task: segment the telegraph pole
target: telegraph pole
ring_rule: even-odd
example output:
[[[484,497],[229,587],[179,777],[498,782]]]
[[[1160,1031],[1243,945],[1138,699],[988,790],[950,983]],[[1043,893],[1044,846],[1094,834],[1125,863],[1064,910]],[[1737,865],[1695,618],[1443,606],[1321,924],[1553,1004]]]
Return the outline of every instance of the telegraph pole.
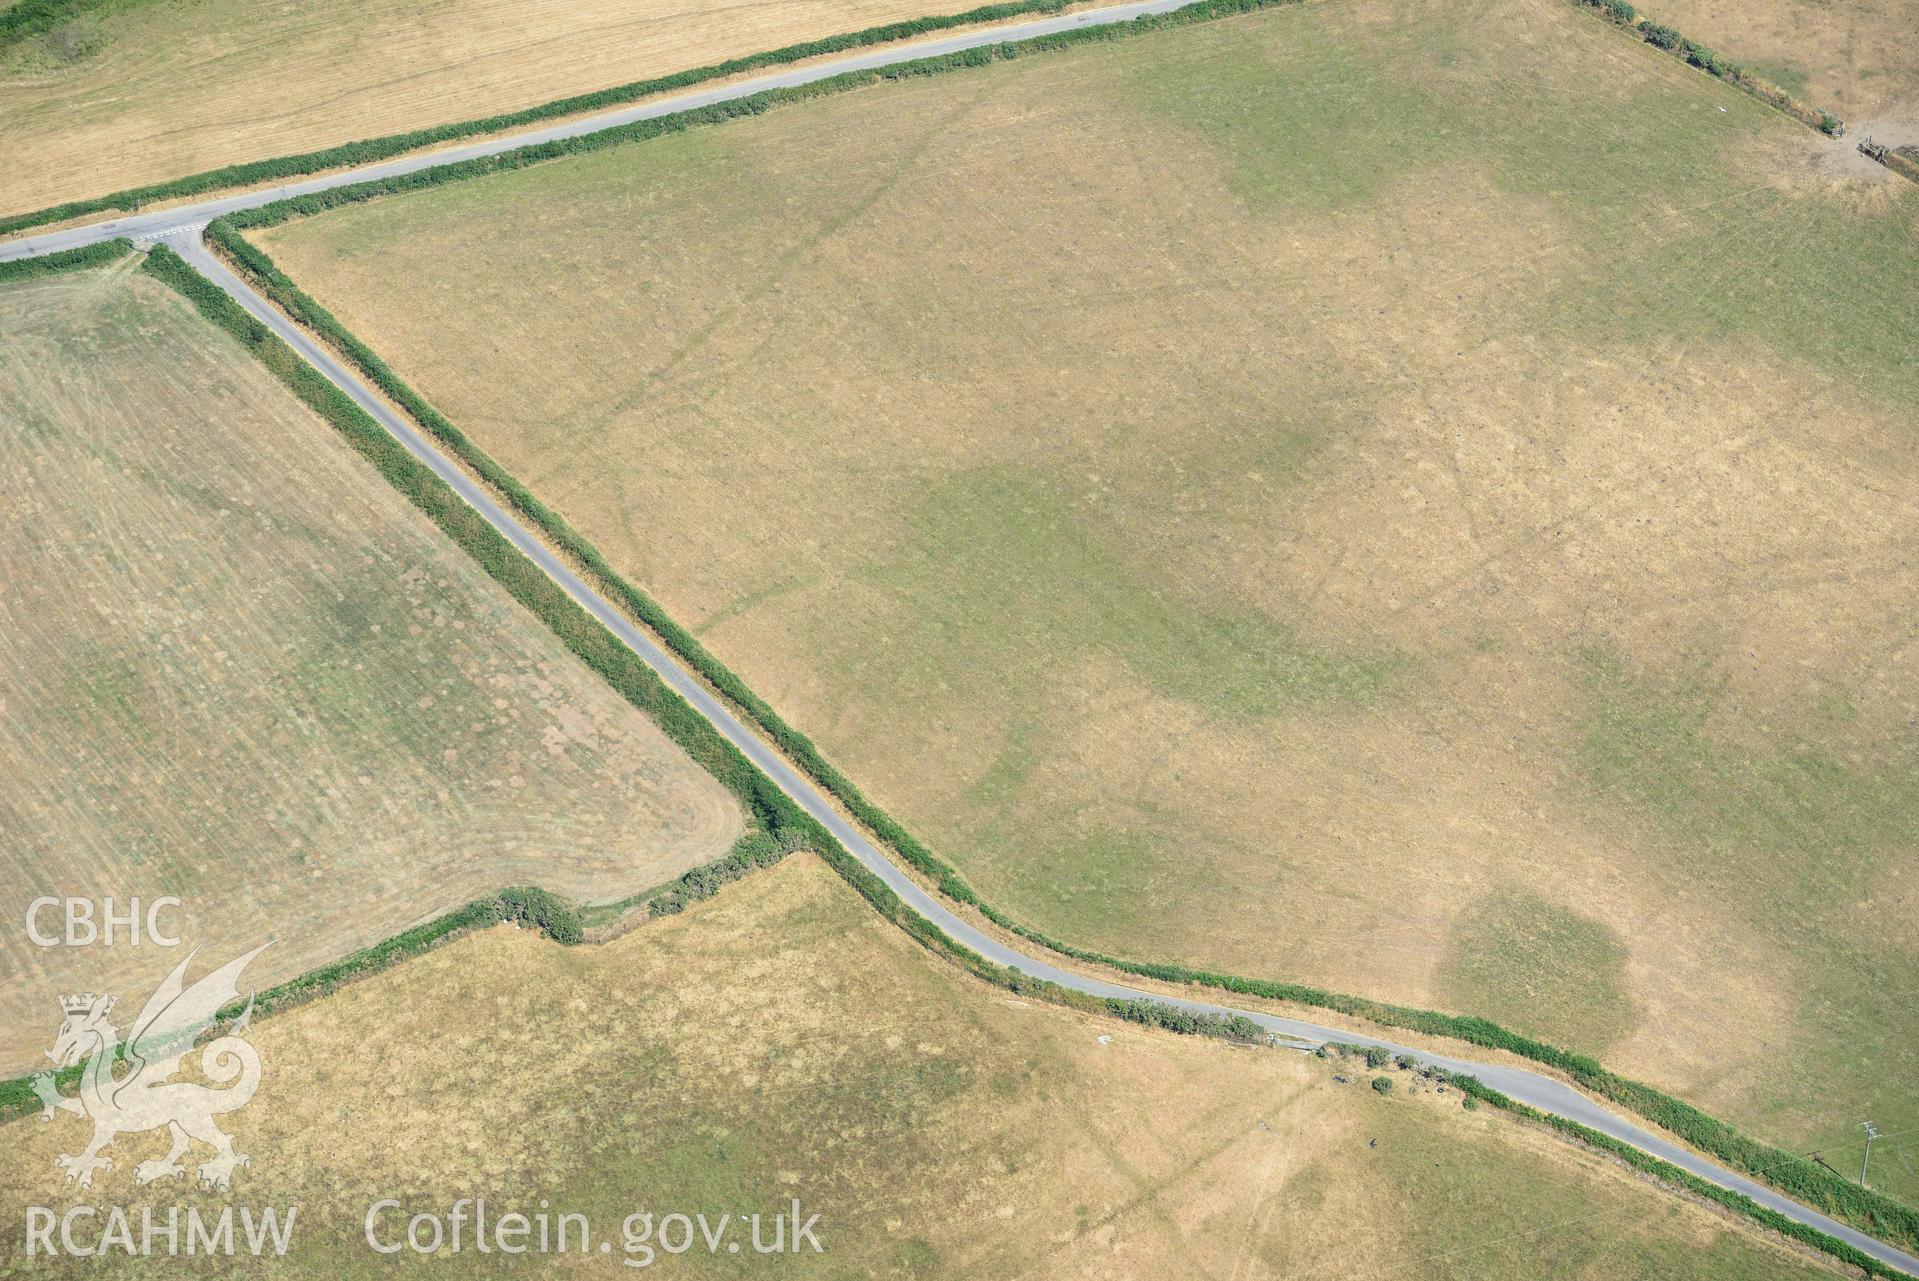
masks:
[[[1871,1144],[1875,1138],[1880,1137],[1880,1133],[1871,1121],[1865,1121],[1860,1124],[1866,1135],[1865,1149],[1859,1182],[1862,1187],[1866,1186],[1867,1167],[1869,1163]]]

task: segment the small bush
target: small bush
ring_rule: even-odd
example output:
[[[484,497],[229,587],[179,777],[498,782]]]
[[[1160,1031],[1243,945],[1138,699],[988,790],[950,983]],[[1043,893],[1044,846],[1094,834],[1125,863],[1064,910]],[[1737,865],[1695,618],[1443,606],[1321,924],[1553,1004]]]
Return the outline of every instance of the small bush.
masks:
[[[1384,1048],[1377,1046],[1370,1046],[1365,1048],[1364,1055],[1367,1066],[1372,1069],[1377,1069],[1386,1065],[1390,1059],[1390,1055]]]
[[[580,943],[584,936],[578,913],[572,905],[548,891],[534,887],[514,887],[502,891],[493,902],[492,909],[502,921],[523,922],[539,929],[557,942],[569,945]]]
[[[1623,0],[1580,0],[1588,6],[1597,9],[1608,20],[1622,26],[1633,26],[1637,19],[1637,14],[1633,5]]]
[[[1382,1095],[1390,1094],[1393,1088],[1393,1084],[1390,1078],[1382,1075],[1374,1078],[1371,1083],[1372,1089]]]
[[[1684,38],[1677,30],[1657,23],[1643,22],[1640,27],[1642,37],[1646,42],[1670,51],[1678,48]]]

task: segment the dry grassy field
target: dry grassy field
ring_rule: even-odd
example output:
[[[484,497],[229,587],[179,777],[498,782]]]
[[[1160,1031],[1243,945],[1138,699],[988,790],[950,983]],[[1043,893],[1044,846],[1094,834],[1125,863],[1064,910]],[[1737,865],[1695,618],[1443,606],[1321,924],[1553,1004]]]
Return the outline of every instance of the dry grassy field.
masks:
[[[1854,138],[1870,131],[1892,145],[1919,141],[1919,21],[1919,0],[1668,0],[1649,0],[1642,8],[1651,18],[1675,27],[1716,51],[1746,63],[1796,95],[1845,119]]]
[[[576,660],[248,354],[129,262],[115,268],[0,286],[0,466],[8,477],[0,549],[0,901],[0,1072],[11,1077],[37,1065],[60,1023],[59,994],[112,991],[133,1007],[182,956],[154,946],[36,949],[22,929],[28,903],[42,894],[184,899],[167,923],[222,962],[268,939],[278,940],[247,974],[260,987],[297,975],[503,885],[533,883],[585,899],[621,898],[723,854],[742,828],[737,802],[659,731]]]
[[[618,1225],[632,1212],[769,1213],[795,1198],[817,1215],[824,1252],[774,1260],[695,1252],[657,1262],[672,1275],[947,1278],[1306,1278],[1363,1277],[1770,1281],[1831,1275],[1810,1261],[1545,1134],[1399,1079],[1391,1097],[1332,1079],[1339,1067],[1290,1052],[1242,1050],[1015,1000],[927,956],[809,856],[796,856],[678,917],[655,922],[605,947],[569,950],[506,927],[466,939],[256,1027],[267,1082],[250,1107],[230,1117],[239,1150],[253,1156],[230,1197],[238,1205],[299,1204],[298,1247],[271,1275],[349,1278],[393,1273],[361,1243],[366,1206],[383,1197],[442,1213],[459,1197],[580,1212],[619,1247]],[[0,1131],[0,1217],[18,1223],[23,1205],[69,1205],[50,1164],[82,1128],[65,1116],[52,1125],[20,1120]],[[151,1145],[130,1138],[95,1199],[217,1206],[225,1199],[164,1186],[133,1194],[123,1171]],[[498,1271],[472,1252],[411,1268],[460,1277]],[[565,1276],[611,1266],[574,1257],[516,1262]]]
[[[340,210],[260,234],[289,271],[999,905],[1071,942],[1481,1014],[1593,1054],[1783,1143],[1845,1151],[1862,1116],[1919,1128],[1919,877],[1919,651],[1912,643],[1919,430],[1919,190],[1879,174],[1839,181],[1805,160],[1818,135],[1557,0],[1338,0],[849,94],[725,126]],[[1919,1196],[1911,1139],[1884,1181]]]
[[[722,5],[700,0],[464,0],[456,4],[401,0],[319,0],[298,4],[265,4],[250,0],[120,0],[53,32],[0,50],[0,133],[7,141],[7,163],[0,167],[0,213],[18,213],[219,167],[494,114],[882,23],[971,7],[932,0],[766,0]]]

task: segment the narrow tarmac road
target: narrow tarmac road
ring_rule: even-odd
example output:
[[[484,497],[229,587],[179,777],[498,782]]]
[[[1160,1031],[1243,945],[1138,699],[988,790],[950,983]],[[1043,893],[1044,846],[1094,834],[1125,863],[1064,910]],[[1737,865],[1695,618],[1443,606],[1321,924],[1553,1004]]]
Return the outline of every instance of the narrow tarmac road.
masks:
[[[1311,1048],[1329,1040],[1376,1046],[1452,1072],[1470,1074],[1513,1099],[1596,1130],[1847,1243],[1882,1262],[1919,1278],[1919,1260],[1630,1122],[1562,1082],[1525,1069],[1443,1055],[1344,1030],[1223,1005],[1148,992],[1062,969],[1045,958],[1017,950],[962,919],[893,863],[808,780],[734,716],[730,709],[657,643],[601,597],[408,421],[395,413],[354,374],[237,276],[204,245],[195,228],[169,236],[166,242],[338,386],[619,639],[910,906],[963,945],[998,964],[1098,997],[1156,999],[1192,1012],[1244,1016],[1269,1031]]]
[[[1008,25],[987,27],[944,38],[880,46],[869,51],[804,64],[799,67],[534,128],[328,174],[266,189],[212,198],[150,213],[129,213],[86,224],[0,242],[0,262],[67,250],[119,237],[144,241],[199,227],[220,216],[290,198],[498,154],[541,143],[574,138],[633,123],[864,70],[876,70],[906,62],[1003,43],[1017,42],[1081,27],[1111,25],[1182,8],[1192,0],[1136,0],[1132,3]]]
[[[1450,1071],[1473,1074],[1490,1086],[1534,1108],[1578,1122],[1734,1191],[1919,1279],[1919,1260],[1625,1120],[1558,1080],[1520,1068],[1440,1055],[1351,1032],[1232,1007],[1151,993],[1065,970],[1042,957],[1015,950],[963,920],[899,869],[815,789],[658,645],[592,590],[409,423],[392,412],[370,389],[216,259],[200,240],[199,230],[214,217],[292,197],[491,155],[838,75],[1086,26],[1118,23],[1183,7],[1187,0],[1145,1],[877,49],[552,125],[252,192],[223,196],[150,213],[138,213],[0,242],[0,262],[38,256],[121,237],[144,242],[164,240],[342,389],[637,655],[907,903],[953,938],[989,960],[1094,996],[1160,1000],[1193,1012],[1242,1015],[1277,1035],[1311,1046],[1330,1040],[1377,1046]]]

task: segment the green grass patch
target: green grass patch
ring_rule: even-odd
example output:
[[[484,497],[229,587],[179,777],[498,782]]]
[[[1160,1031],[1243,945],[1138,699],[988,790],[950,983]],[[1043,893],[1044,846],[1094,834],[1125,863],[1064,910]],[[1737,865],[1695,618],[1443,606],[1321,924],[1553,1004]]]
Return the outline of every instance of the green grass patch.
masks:
[[[1449,1008],[1474,1010],[1557,1043],[1571,1045],[1593,1054],[1601,1053],[1631,1030],[1638,1017],[1627,983],[1628,949],[1622,937],[1604,923],[1560,905],[1529,889],[1509,886],[1479,897],[1459,920],[1437,979],[1438,992]]]
[[[1011,678],[1032,697],[1043,697],[1047,675],[1110,652],[1154,692],[1229,719],[1257,719],[1302,706],[1368,704],[1388,694],[1394,660],[1330,653],[1303,643],[1286,624],[1251,610],[1230,610],[1182,597],[1177,588],[1124,558],[1089,507],[1074,502],[1037,476],[995,468],[953,474],[904,504],[910,535],[884,558],[853,572],[896,607],[889,638],[904,632],[907,658],[895,696],[914,703],[966,672],[1000,683]],[[880,655],[854,653],[845,660],[871,672]]]
[[[1848,903],[1868,893],[1886,861],[1919,846],[1919,749],[1911,745],[1865,767],[1807,741],[1766,753],[1719,742],[1707,729],[1719,696],[1705,680],[1663,678],[1634,671],[1607,652],[1586,654],[1590,707],[1585,724],[1584,763],[1597,786],[1651,812],[1682,841],[1680,847],[1708,863],[1703,869],[1784,884],[1792,899]]]

